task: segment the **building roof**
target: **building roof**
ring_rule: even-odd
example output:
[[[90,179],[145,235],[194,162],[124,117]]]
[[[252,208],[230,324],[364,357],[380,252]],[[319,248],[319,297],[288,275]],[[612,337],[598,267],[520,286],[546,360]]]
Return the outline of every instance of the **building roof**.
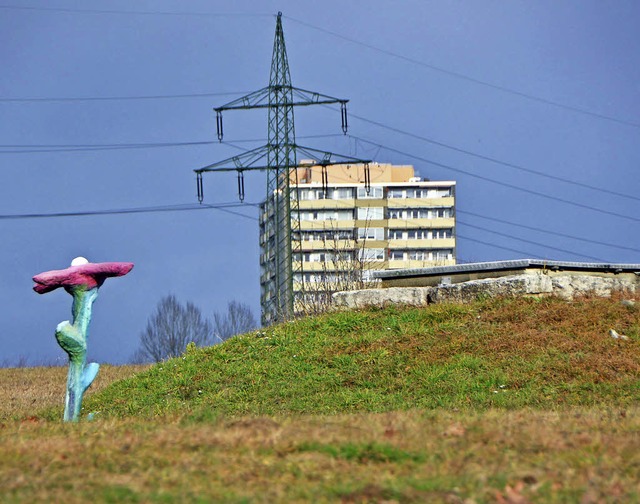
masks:
[[[365,179],[365,164],[359,163],[347,163],[323,167],[319,165],[313,160],[301,160],[298,167],[294,173],[292,170],[293,178],[292,183],[295,183],[296,175],[299,184],[310,183],[322,183],[325,177],[329,184],[339,184],[343,183],[358,184],[364,183]],[[412,165],[393,165],[389,163],[384,163],[372,162],[368,164],[371,182],[387,183],[392,182],[406,182],[415,177],[415,172]]]
[[[568,270],[573,271],[585,271],[618,273],[627,272],[640,273],[640,264],[615,264],[560,261],[535,259],[518,259],[501,261],[470,263],[447,266],[441,266],[422,268],[373,271],[374,277],[387,280],[404,278],[437,276],[460,273],[469,273],[524,269],[548,269],[554,271]]]

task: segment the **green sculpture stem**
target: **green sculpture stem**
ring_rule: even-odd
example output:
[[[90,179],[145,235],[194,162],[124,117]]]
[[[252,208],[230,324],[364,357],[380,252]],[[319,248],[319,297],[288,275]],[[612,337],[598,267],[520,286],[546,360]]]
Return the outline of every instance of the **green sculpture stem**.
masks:
[[[86,364],[87,346],[88,335],[92,312],[92,306],[98,295],[98,287],[89,289],[83,285],[65,288],[73,296],[72,313],[74,322],[64,321],[59,323],[56,329],[56,338],[59,344],[69,357],[69,366],[67,382],[67,389],[65,402],[64,421],[78,421],[82,405],[83,395],[95,378],[99,369],[99,364],[95,363]]]

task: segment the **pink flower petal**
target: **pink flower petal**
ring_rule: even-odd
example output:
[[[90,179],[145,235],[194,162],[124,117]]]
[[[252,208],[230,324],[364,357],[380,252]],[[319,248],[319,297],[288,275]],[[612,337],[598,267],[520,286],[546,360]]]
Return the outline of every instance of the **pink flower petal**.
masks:
[[[33,289],[40,294],[46,293],[54,290],[60,287],[69,288],[80,286],[84,286],[89,289],[101,286],[106,278],[125,275],[130,272],[134,265],[133,263],[119,262],[106,262],[104,263],[89,263],[77,266],[72,266],[63,270],[54,270],[41,273],[33,277],[35,284]]]

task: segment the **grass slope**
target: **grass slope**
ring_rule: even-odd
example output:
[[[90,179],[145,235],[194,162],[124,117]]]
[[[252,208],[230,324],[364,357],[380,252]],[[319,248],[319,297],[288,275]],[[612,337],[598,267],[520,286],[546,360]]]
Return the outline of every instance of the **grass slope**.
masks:
[[[494,407],[513,409],[527,407],[546,409],[562,406],[636,406],[640,397],[640,326],[638,306],[626,307],[617,300],[589,298],[571,303],[552,298],[515,299],[481,300],[469,305],[435,305],[424,308],[395,307],[332,314],[300,320],[234,338],[221,345],[200,349],[192,348],[182,357],[164,362],[137,376],[116,383],[86,400],[85,411],[98,411],[102,417],[153,417],[159,415],[190,415],[194,418],[243,415],[328,414],[438,408],[481,410]],[[607,334],[610,327],[629,336],[629,341],[615,341]]]
[[[0,422],[12,419],[22,419],[36,414],[46,407],[55,408],[55,420],[63,418],[60,406],[64,405],[68,367],[53,367],[0,368]],[[88,391],[89,395],[100,391],[115,381],[126,378],[149,368],[149,365],[135,365],[123,366],[101,365],[99,374]]]
[[[638,479],[640,412],[636,409],[609,411],[576,410],[556,412],[533,410],[492,410],[477,412],[418,411],[348,415],[233,418],[202,422],[165,418],[154,420],[129,419],[65,424],[58,422],[26,422],[18,426],[0,426],[0,502],[5,503],[184,503],[416,503],[476,504],[579,503],[639,503],[640,483]]]
[[[101,411],[95,422],[61,423],[61,406],[34,417],[31,412],[45,399],[60,395],[65,385],[61,370],[34,369],[0,373],[7,394],[0,396],[0,502],[235,503],[365,503],[369,502],[487,504],[640,502],[640,406],[639,400],[640,309],[624,306],[617,300],[589,299],[568,303],[555,299],[483,300],[468,306],[444,305],[420,309],[398,308],[334,314],[294,322],[236,338],[214,348],[198,349],[96,391],[85,399],[86,411]],[[135,370],[114,368],[97,387]],[[617,342],[607,335],[611,326],[631,339]]]

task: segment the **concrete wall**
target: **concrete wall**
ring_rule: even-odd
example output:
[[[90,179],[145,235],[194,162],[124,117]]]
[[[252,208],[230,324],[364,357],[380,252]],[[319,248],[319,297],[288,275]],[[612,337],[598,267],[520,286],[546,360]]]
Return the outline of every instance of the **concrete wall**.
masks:
[[[390,304],[406,304],[416,306],[424,306],[431,303],[450,302],[470,302],[482,296],[535,296],[556,295],[565,299],[572,299],[578,296],[589,294],[608,298],[613,292],[622,291],[633,293],[640,291],[640,278],[634,274],[610,275],[553,273],[536,271],[532,273],[469,281],[446,285],[419,287],[396,287],[338,292],[333,295],[334,305],[337,309],[351,309],[369,306],[382,306]]]

